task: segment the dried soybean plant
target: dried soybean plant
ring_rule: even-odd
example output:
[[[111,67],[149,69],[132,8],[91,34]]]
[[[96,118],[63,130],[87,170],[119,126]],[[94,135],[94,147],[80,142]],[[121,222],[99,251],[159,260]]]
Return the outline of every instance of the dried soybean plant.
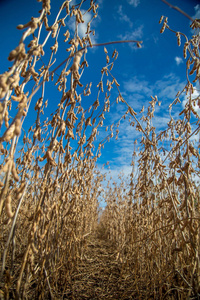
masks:
[[[96,100],[89,108],[85,108],[84,99],[90,95],[92,83],[88,82],[85,87],[81,82],[84,71],[88,66],[86,57],[88,49],[99,44],[92,45],[91,39],[95,32],[91,28],[93,20],[97,17],[98,5],[95,1],[82,1],[74,6],[72,1],[64,1],[54,21],[50,24],[51,5],[50,0],[40,0],[42,7],[38,17],[34,17],[26,24],[17,26],[23,33],[19,44],[9,55],[8,60],[13,62],[8,71],[0,75],[0,124],[1,128],[0,145],[2,166],[0,170],[1,180],[0,202],[1,228],[1,290],[6,298],[34,298],[47,299],[47,297],[61,299],[69,288],[70,274],[77,266],[77,261],[81,259],[84,248],[85,239],[96,227],[98,219],[98,198],[103,177],[96,169],[96,162],[101,153],[102,143],[95,142],[99,129],[103,124],[105,114],[109,112],[111,84],[116,82],[107,83],[105,93],[103,87],[108,68],[112,69],[114,61],[117,57],[117,51],[113,53],[111,60],[106,52],[106,65],[102,70]],[[45,94],[51,83],[55,86],[58,91],[55,97],[57,106],[51,115],[46,115],[50,104],[54,99],[47,100]],[[83,37],[79,37],[79,28],[84,22],[84,16],[87,12],[91,14],[91,19],[86,25],[87,30]],[[61,43],[65,43],[66,58],[56,66],[56,61]],[[30,128],[26,131],[26,119],[30,114],[34,121]],[[72,34],[67,26],[69,19],[73,20],[76,29]],[[135,41],[139,47],[141,42]],[[64,29],[64,39],[62,35]]]
[[[122,100],[128,107],[128,112],[134,117],[129,126],[134,126],[142,135],[138,148],[136,148],[137,141],[135,141],[132,164],[133,168],[130,179],[129,188],[123,196],[123,187],[118,189],[107,186],[107,205],[101,217],[100,226],[104,228],[104,232],[113,242],[116,246],[116,259],[121,263],[122,273],[130,283],[128,287],[130,295],[135,299],[198,299],[200,295],[200,264],[199,260],[200,250],[199,232],[200,234],[199,193],[198,180],[200,175],[199,170],[200,157],[199,152],[199,141],[194,141],[200,131],[200,118],[195,108],[200,108],[200,96],[194,96],[195,85],[200,79],[200,72],[199,31],[200,25],[199,20],[194,20],[191,26],[195,32],[190,40],[182,33],[174,31],[169,27],[167,18],[162,17],[159,23],[163,22],[161,33],[167,28],[176,34],[179,47],[182,39],[184,39],[183,56],[186,60],[186,73],[187,83],[183,90],[178,92],[175,100],[169,105],[170,119],[165,130],[159,133],[154,126],[154,117],[155,107],[160,104],[156,96],[151,99],[146,116],[141,109],[141,123],[136,114],[122,98]],[[172,110],[175,105],[179,105],[184,96],[188,98],[185,107],[181,110],[178,119],[173,118]]]
[[[160,104],[156,96],[151,98],[146,116],[142,109],[139,116],[122,96],[118,83],[111,71],[118,54],[116,50],[110,58],[105,47],[106,65],[102,68],[95,100],[88,109],[85,99],[90,99],[92,83],[82,84],[82,80],[88,64],[87,59],[89,48],[93,46],[105,46],[111,43],[92,44],[92,21],[97,17],[98,7],[95,1],[81,1],[73,6],[73,1],[64,1],[53,23],[50,24],[51,3],[47,0],[43,0],[39,17],[32,17],[30,22],[24,25],[18,25],[18,30],[24,30],[19,45],[9,54],[9,60],[13,62],[12,67],[0,77],[0,123],[1,128],[0,145],[2,166],[0,170],[1,180],[0,202],[1,246],[1,280],[0,289],[5,299],[16,298],[60,299],[74,297],[72,292],[75,288],[75,278],[80,277],[79,264],[83,261],[89,237],[95,236],[96,230],[104,239],[108,239],[114,244],[114,250],[110,264],[116,264],[120,268],[118,282],[122,293],[120,297],[165,299],[182,299],[196,297],[200,292],[199,237],[199,191],[195,180],[199,175],[199,155],[197,144],[192,142],[199,131],[199,117],[194,106],[200,106],[199,97],[193,98],[194,85],[199,79],[199,21],[195,20],[191,26],[197,32],[189,41],[184,34],[170,29],[166,18],[162,18],[163,23],[161,33],[167,28],[175,33],[180,46],[181,39],[185,38],[184,57],[188,55],[187,64],[187,84],[170,105],[170,121],[166,130],[158,133],[154,125],[154,114],[156,106]],[[130,115],[130,123],[141,135],[141,142],[134,145],[131,176],[129,183],[121,175],[119,184],[109,183],[103,195],[107,204],[98,223],[98,201],[104,176],[96,169],[96,163],[106,142],[113,137],[118,137],[120,121]],[[112,106],[119,102],[123,103],[128,109],[116,124],[112,124],[104,140],[98,141],[97,136],[104,127],[104,121]],[[178,119],[174,119],[171,111],[186,92],[188,100]],[[79,29],[87,13],[91,13],[91,18],[87,25],[86,33],[83,37],[79,36]],[[66,58],[60,63],[58,54],[63,41],[67,52]],[[53,94],[56,101],[45,97],[50,84],[54,86],[57,92]],[[32,109],[34,118],[30,128],[26,130],[26,121]],[[115,101],[111,102],[111,91],[115,88],[119,93]],[[68,20],[73,20],[75,28],[73,34],[68,26]],[[50,104],[53,108],[49,116]],[[113,296],[112,289],[107,294]],[[135,41],[139,48],[141,42]],[[54,108],[52,101],[57,102]]]

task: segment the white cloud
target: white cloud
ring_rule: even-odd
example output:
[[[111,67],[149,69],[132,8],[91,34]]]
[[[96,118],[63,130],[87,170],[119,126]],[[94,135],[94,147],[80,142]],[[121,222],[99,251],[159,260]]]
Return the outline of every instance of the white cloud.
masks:
[[[176,97],[177,92],[182,90],[186,84],[180,81],[179,77],[172,73],[171,73],[151,84],[143,77],[139,77],[135,76],[129,80],[125,81],[121,87],[124,99],[128,102],[131,107],[138,112],[144,104],[145,110],[144,115],[146,115],[147,108],[151,100],[150,96],[158,95],[158,100],[162,102],[160,107],[156,106],[154,117],[151,124],[156,128],[156,134],[166,129],[170,120],[170,116],[168,112],[168,106]],[[134,129],[136,128],[129,125],[129,114],[126,119],[121,121],[119,128],[119,136],[118,140],[112,139],[110,143],[106,143],[105,148],[107,152],[106,158],[110,163],[109,165],[110,175],[113,181],[120,183],[118,176],[122,171],[127,177],[131,172],[132,168],[130,165],[134,148],[134,140],[136,139],[140,142],[142,133]],[[119,103],[110,121],[115,121],[120,118],[124,112],[124,106],[126,112],[126,107],[123,103]],[[174,106],[173,112],[173,116],[176,121],[179,117],[180,119],[179,113],[181,110],[181,105],[185,105],[188,100],[184,95],[179,98],[184,102],[178,106]],[[136,147],[135,168],[135,174],[137,174],[138,168],[139,148],[142,146],[138,143]],[[197,86],[192,95],[192,99],[200,98],[200,93]],[[170,149],[170,140],[162,141],[163,148]],[[141,120],[141,115],[137,113],[137,117],[144,129],[146,123]],[[194,135],[190,138],[190,142],[196,143],[198,136]],[[160,153],[162,160],[167,155],[167,151],[164,153]],[[200,109],[197,105],[193,108],[200,113]],[[112,148],[112,154],[109,158],[109,148]],[[192,132],[196,127],[192,126]]]
[[[87,30],[87,26],[88,22],[90,22],[92,18],[92,14],[89,12],[90,13],[86,13],[83,17],[84,21],[84,23],[79,24],[79,25],[78,32],[79,30],[78,34],[82,37],[84,36]]]
[[[122,5],[119,5],[117,12],[119,16],[119,19],[120,21],[128,23],[131,28],[133,26],[133,24],[128,16],[123,12]]]
[[[177,57],[176,55],[175,60],[176,64],[179,65],[182,63],[183,63],[183,59],[181,57]]]
[[[133,6],[136,7],[140,4],[140,0],[128,0],[128,3]]]
[[[180,79],[172,73],[165,76],[160,80],[156,81],[155,85],[154,86],[154,94],[157,94],[160,99],[161,100],[166,101],[164,100],[168,99],[172,101],[175,99],[177,93],[183,89],[185,85],[183,82],[180,82]]]
[[[142,25],[140,26],[133,31],[129,31],[122,35],[123,34],[119,35],[119,38],[126,40],[126,39],[131,40],[131,39],[135,40],[137,39],[141,39],[143,35],[143,28],[144,26]]]
[[[83,10],[81,10],[81,12],[83,16],[84,23],[82,23],[78,24],[78,34],[80,38],[84,37],[86,34],[88,21],[89,22],[91,21],[93,16],[91,12],[87,12]],[[68,22],[69,29],[73,31],[74,33],[75,29],[75,23],[76,25],[75,17],[71,17],[69,21]],[[93,36],[91,33],[90,37],[92,41],[93,44],[96,43],[95,38],[97,36]],[[96,19],[91,23],[94,28]]]
[[[124,83],[124,87],[127,92],[136,93],[140,95],[145,95],[150,97],[152,94],[152,90],[149,83],[145,80],[142,80],[138,79],[135,75],[135,77],[125,82]]]
[[[130,176],[131,170],[132,172],[132,167],[130,166],[126,166],[128,165],[121,167],[114,167],[109,170],[110,176],[111,178],[112,176],[112,180],[116,182],[120,181],[119,180],[119,178],[118,178],[121,172],[122,173],[123,173],[125,177]]]
[[[194,7],[195,11],[195,16],[194,14],[193,19],[200,19],[200,5],[199,4]]]
[[[143,35],[143,27],[145,26],[142,25],[140,26],[133,31],[132,31],[130,35],[130,39],[141,39]]]
[[[145,101],[148,101],[147,102],[151,100],[150,96],[154,96],[157,95],[160,102],[161,100],[163,104],[167,103],[168,106],[176,97],[177,92],[182,90],[184,88],[185,84],[182,82],[180,82],[180,78],[171,73],[162,78],[162,79],[158,80],[153,84],[151,84],[146,80],[144,78],[140,78],[136,76],[124,82],[124,88],[127,94],[124,99],[128,99],[128,103],[133,105],[133,109],[134,107],[140,109],[141,109],[142,105],[146,105]]]
[[[163,129],[167,128],[167,124],[170,120],[170,118],[167,112],[167,116],[162,116],[156,115],[152,122],[153,126],[156,128],[156,132],[159,132],[157,131]],[[162,107],[161,108],[162,110]]]
[[[132,31],[128,31],[125,33],[118,35],[118,39],[119,38],[122,40],[136,40],[141,41],[143,34],[143,27],[145,26],[141,25],[140,26],[136,28],[136,29]],[[130,47],[135,50],[139,49],[136,44],[137,43],[129,43],[129,47]]]
[[[178,91],[182,91],[186,83],[180,81],[180,78],[171,73],[151,84],[143,77],[139,77],[135,76],[127,81],[124,81],[121,87],[124,98],[128,103],[137,113],[137,118],[144,129],[146,127],[146,123],[141,119],[142,115],[138,113],[144,104],[144,115],[146,115],[147,109],[151,100],[151,96],[157,95],[160,102],[161,100],[161,105],[159,108],[156,104],[154,115],[155,116],[152,121],[152,126],[156,127],[156,135],[167,128],[170,120],[169,109],[169,104],[172,103],[175,98]],[[120,120],[118,140],[111,139],[110,143],[105,143],[105,149],[101,151],[104,157],[104,151],[106,152],[105,157],[110,163],[110,167],[109,169],[113,179],[116,181],[119,174],[122,170],[127,175],[131,173],[131,168],[130,164],[132,159],[132,155],[134,148],[134,139],[141,140],[142,132],[136,131],[135,127],[130,126],[129,121],[130,114],[128,114],[126,119]],[[115,111],[112,113],[110,121],[116,123],[127,109],[126,104],[120,103],[115,107]],[[179,113],[181,110],[181,105],[185,105],[188,100],[184,95],[180,97],[182,104],[175,105],[172,113],[175,120],[180,118]],[[195,99],[200,96],[200,92],[198,92],[198,88],[195,89],[191,99]],[[164,148],[168,149],[170,141],[166,140],[163,144]],[[139,153],[137,152],[136,159],[135,171],[137,171],[138,167],[137,159],[139,158]],[[197,136],[193,136],[190,140],[196,143]],[[197,105],[193,108],[200,114],[200,109]],[[140,145],[139,143],[135,149],[139,152]],[[109,154],[110,148],[112,148],[112,154],[110,157]],[[108,134],[109,130],[105,133]]]
[[[144,78],[139,77],[135,76],[131,79],[127,80],[123,83],[123,87],[125,91],[124,97],[128,103],[136,112],[140,111],[143,105],[146,109],[151,101],[151,97],[157,95],[158,99],[162,104],[160,107],[156,106],[155,114],[160,117],[162,115],[164,118],[164,114],[168,119],[169,104],[174,101],[179,90],[181,92],[185,86],[185,83],[180,81],[179,77],[172,73],[171,73],[158,80],[152,84]],[[175,110],[180,109],[180,105],[176,105]],[[156,126],[156,128],[159,127],[159,122]],[[161,126],[163,126],[164,122]]]
[[[70,0],[68,1],[69,3],[70,8],[71,7],[77,4],[76,2],[78,1],[74,0],[73,2],[73,4]]]
[[[192,105],[194,109],[198,114],[200,117],[200,108],[197,103],[198,101],[199,98],[200,100],[200,92],[196,89],[198,88],[194,88],[194,93],[192,93],[191,98],[192,100],[196,100],[195,103],[196,103],[195,106],[193,101],[192,104]],[[182,103],[183,108],[185,108],[186,103],[189,101],[190,96],[187,95],[186,94]]]

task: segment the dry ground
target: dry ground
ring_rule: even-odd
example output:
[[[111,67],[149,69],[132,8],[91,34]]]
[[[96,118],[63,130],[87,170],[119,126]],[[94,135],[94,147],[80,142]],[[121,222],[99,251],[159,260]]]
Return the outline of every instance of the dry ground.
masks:
[[[86,249],[81,261],[76,270],[72,275],[71,288],[66,294],[66,299],[94,299],[136,299],[134,295],[135,291],[131,289],[131,281],[126,279],[131,276],[127,274],[127,270],[124,270],[122,263],[117,258],[117,254],[114,246],[112,242],[104,236],[96,235],[98,236],[92,236],[88,242]]]

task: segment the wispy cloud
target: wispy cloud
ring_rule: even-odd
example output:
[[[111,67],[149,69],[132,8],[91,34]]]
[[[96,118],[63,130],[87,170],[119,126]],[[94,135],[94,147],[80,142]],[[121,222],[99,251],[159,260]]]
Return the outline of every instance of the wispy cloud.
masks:
[[[113,181],[118,182],[119,182],[119,175],[121,175],[123,173],[124,176],[126,177],[130,176],[131,170],[132,172],[132,167],[130,166],[126,166],[128,165],[124,166],[123,168],[119,167],[115,166],[117,167],[110,168],[109,173],[109,174]]]
[[[178,91],[182,90],[184,86],[184,83],[180,81],[179,77],[176,76],[172,73],[171,73],[161,78],[163,79],[157,80],[154,84],[150,84],[149,81],[145,80],[144,78],[140,78],[136,76],[135,76],[127,81],[124,82],[124,88],[126,92],[133,93],[138,99],[144,97],[145,95],[145,98],[152,96],[157,95],[162,98],[165,98],[173,100],[175,97]]]
[[[78,26],[78,34],[80,38],[81,38],[85,36],[87,31],[87,23],[91,21],[93,16],[91,12],[87,12],[83,10],[81,10],[81,12],[83,15],[83,17],[84,23],[80,23]],[[75,27],[76,22],[75,17],[71,17],[69,21],[68,20],[68,25],[69,29],[73,31],[74,33]],[[96,43],[96,41],[97,35],[93,36],[94,35],[90,35],[90,37],[92,41],[92,43]],[[95,23],[97,23],[97,18],[92,22],[92,26],[95,27]]]
[[[143,35],[143,27],[145,26],[141,25],[138,27],[134,29],[136,30],[130,31],[130,30],[125,32],[125,33],[118,35],[118,39],[119,38],[122,40],[140,40],[141,42]],[[129,46],[131,48],[134,50],[138,50],[139,49],[135,43],[130,43]]]
[[[122,22],[124,22],[128,23],[128,24],[131,28],[133,25],[132,21],[130,19],[123,11],[123,6],[121,5],[120,4],[117,11],[119,18],[119,20]]]
[[[97,1],[99,5],[102,5],[104,1],[105,0],[99,0]]]
[[[141,25],[140,26],[135,29],[135,30],[127,32],[123,36],[124,39],[141,39],[143,35],[143,27],[145,26]],[[122,38],[122,35],[121,36]]]
[[[177,92],[182,90],[186,84],[181,81],[179,77],[172,73],[170,73],[151,84],[145,77],[139,77],[135,76],[132,78],[123,82],[121,86],[121,92],[128,103],[137,113],[137,118],[145,130],[146,124],[141,118],[143,116],[139,112],[144,104],[144,114],[145,116],[151,99],[151,96],[158,95],[158,100],[161,101],[161,106],[156,105],[154,115],[155,116],[152,120],[152,126],[154,126],[157,134],[166,129],[170,120],[169,109],[169,105],[176,97]],[[105,147],[108,154],[111,147],[112,149],[112,156],[107,158],[110,163],[110,174],[116,182],[120,172],[124,172],[126,176],[131,173],[131,167],[130,165],[134,148],[134,140],[136,139],[141,140],[141,132],[137,131],[135,127],[130,126],[129,114],[126,119],[120,122],[118,140],[112,139]],[[115,108],[115,110],[111,117],[110,121],[114,122],[122,116],[122,112],[126,112],[127,108],[125,104],[119,103]],[[181,107],[181,103],[178,108],[176,105],[172,113],[174,118],[178,120]],[[200,96],[199,90],[196,87],[191,99],[195,99]],[[181,97],[183,107],[188,100],[186,96]],[[136,158],[136,172],[138,167],[137,159],[139,156],[139,152]],[[194,110],[200,112],[200,108],[196,106]],[[141,145],[137,144],[136,151],[138,151]],[[196,136],[191,139],[195,142]]]
[[[184,83],[179,80],[181,79],[172,73],[170,73],[162,78],[162,79],[155,82],[154,89],[156,95],[156,92],[160,99],[164,101],[166,100],[170,100],[173,101],[175,98],[177,93],[183,89],[185,85]]]
[[[181,57],[177,57],[176,55],[175,60],[176,64],[179,65],[182,63],[183,63],[183,59]]]
[[[148,81],[141,79],[140,79],[135,76],[133,78],[129,80],[124,82],[124,87],[127,92],[136,93],[139,95],[145,95],[150,97],[152,93],[152,90]]]
[[[200,93],[196,87],[195,86],[194,91],[191,96],[191,100],[193,100],[195,101],[192,101],[192,105],[194,109],[199,115],[200,117],[200,108],[197,103],[198,101],[199,98],[200,100]],[[184,99],[182,103],[183,108],[185,108],[186,103],[189,101],[190,96],[185,95]]]
[[[136,7],[140,4],[140,0],[128,0],[128,3],[133,6]]]
[[[194,7],[195,11],[195,16],[194,14],[193,19],[200,19],[200,5],[198,4]]]
[[[140,111],[144,104],[145,109],[149,104],[150,99],[151,101],[151,97],[157,95],[158,99],[161,103],[163,107],[156,107],[156,114],[164,116],[160,112],[160,110],[165,110],[163,111],[168,112],[169,104],[173,102],[177,95],[178,91],[182,91],[185,85],[185,83],[181,81],[179,77],[172,73],[170,73],[162,78],[150,84],[150,82],[144,78],[139,77],[135,76],[128,80],[124,81],[123,85],[124,91],[124,96],[127,101],[136,112]]]

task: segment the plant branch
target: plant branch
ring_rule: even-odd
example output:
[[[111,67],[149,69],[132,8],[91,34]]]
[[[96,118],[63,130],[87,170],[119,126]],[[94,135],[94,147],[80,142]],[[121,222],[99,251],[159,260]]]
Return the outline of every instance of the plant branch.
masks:
[[[167,1],[165,0],[160,0],[163,2],[173,9],[178,11],[178,12],[182,14],[186,17],[191,21],[193,22],[195,20],[186,13],[178,7],[171,4]]]

